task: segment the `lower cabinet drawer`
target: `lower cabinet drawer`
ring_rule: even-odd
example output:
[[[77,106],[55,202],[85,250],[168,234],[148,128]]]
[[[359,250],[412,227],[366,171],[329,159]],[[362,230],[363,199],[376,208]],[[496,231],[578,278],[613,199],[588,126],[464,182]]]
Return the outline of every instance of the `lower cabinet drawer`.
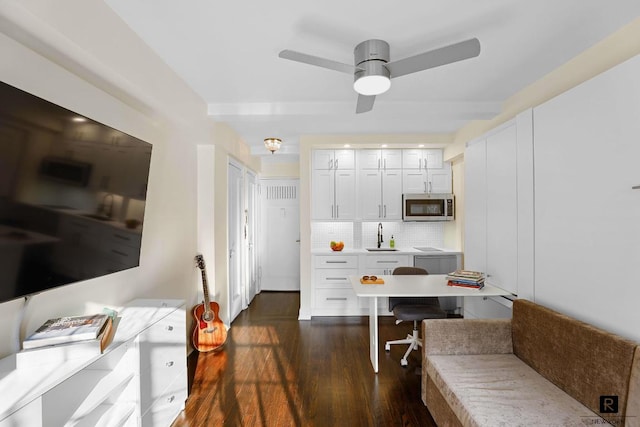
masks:
[[[175,378],[165,392],[155,400],[150,408],[143,414],[141,427],[163,427],[170,426],[183,408],[187,397],[186,372]]]
[[[315,289],[315,299],[314,303],[316,308],[350,308],[358,306],[358,299],[352,289]]]
[[[357,275],[357,269],[316,269],[314,285],[315,288],[342,288],[353,289],[349,279],[349,275]]]

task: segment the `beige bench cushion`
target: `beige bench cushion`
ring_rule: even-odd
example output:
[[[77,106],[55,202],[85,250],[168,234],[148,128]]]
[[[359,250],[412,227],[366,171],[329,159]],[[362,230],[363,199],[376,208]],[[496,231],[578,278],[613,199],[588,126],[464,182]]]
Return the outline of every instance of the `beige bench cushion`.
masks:
[[[581,426],[604,422],[600,417],[547,380],[513,354],[494,355],[428,355],[426,370],[453,411],[464,426],[509,426]]]

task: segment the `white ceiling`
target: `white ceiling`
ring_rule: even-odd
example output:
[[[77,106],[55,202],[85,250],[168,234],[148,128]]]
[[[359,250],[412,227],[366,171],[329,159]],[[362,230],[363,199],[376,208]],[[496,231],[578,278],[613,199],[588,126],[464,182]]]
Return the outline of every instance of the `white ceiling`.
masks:
[[[322,1],[298,0],[245,1],[105,0],[130,27],[207,102],[211,117],[231,124],[257,155],[268,154],[261,142],[267,136],[283,138],[283,148],[275,156],[296,153],[300,134],[390,134],[451,133],[472,119],[489,119],[499,112],[503,101],[639,16],[639,0],[407,0],[400,2],[376,0],[326,0]],[[356,95],[352,88],[353,76],[278,58],[278,53],[285,48],[350,64],[353,64],[353,49],[359,42],[374,38],[386,40],[391,45],[391,61],[396,60],[477,36],[482,46],[479,57],[394,79],[390,91],[378,96],[372,112],[355,115]]]

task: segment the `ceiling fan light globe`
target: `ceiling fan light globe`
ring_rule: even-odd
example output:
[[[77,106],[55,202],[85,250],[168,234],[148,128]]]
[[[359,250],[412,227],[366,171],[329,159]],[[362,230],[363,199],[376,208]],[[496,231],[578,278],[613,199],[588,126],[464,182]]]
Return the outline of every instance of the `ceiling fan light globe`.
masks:
[[[391,87],[391,82],[389,78],[385,76],[375,75],[367,75],[361,77],[355,81],[353,86],[355,91],[360,94],[368,96],[377,95],[381,94],[387,91]]]

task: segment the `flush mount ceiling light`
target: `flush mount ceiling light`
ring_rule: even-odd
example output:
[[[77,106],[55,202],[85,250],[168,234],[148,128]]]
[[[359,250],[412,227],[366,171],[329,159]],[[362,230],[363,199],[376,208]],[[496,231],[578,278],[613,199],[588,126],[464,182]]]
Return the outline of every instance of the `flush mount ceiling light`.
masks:
[[[279,149],[282,143],[281,139],[279,138],[275,138],[271,137],[269,138],[265,138],[264,141],[265,146],[272,154]]]

